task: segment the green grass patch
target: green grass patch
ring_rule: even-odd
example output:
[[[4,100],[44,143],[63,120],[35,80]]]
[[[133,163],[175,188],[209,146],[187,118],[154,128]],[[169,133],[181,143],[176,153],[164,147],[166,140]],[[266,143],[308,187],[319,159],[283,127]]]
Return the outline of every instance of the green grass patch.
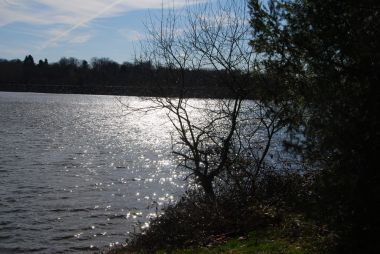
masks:
[[[309,253],[304,246],[308,245],[299,240],[295,241],[292,241],[288,239],[278,237],[272,232],[267,232],[259,234],[252,232],[247,237],[241,238],[236,238],[230,239],[220,243],[215,243],[214,246],[193,248],[189,248],[173,250],[170,251],[164,250],[159,251],[155,254],[164,254],[168,253],[175,254],[217,254],[221,253],[242,254],[249,254],[247,253],[256,254],[304,254]]]

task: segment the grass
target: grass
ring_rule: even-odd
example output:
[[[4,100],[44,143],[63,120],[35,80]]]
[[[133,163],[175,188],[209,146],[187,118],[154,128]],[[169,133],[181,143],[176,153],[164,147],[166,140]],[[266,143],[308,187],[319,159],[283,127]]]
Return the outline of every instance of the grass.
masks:
[[[128,242],[127,247],[117,247],[110,250],[106,254],[131,254],[154,253],[158,254],[195,253],[240,253],[273,254],[315,254],[329,253],[335,248],[337,236],[328,226],[321,222],[308,217],[294,209],[299,202],[293,204],[295,200],[301,199],[298,194],[305,192],[303,188],[295,188],[298,178],[290,177],[290,180],[277,175],[264,178],[264,183],[259,184],[260,190],[255,190],[261,195],[255,195],[252,199],[244,194],[228,191],[217,200],[206,199],[198,193],[190,193],[174,205],[166,207],[162,216],[152,220],[149,228],[139,234],[134,235]],[[290,194],[285,197],[270,192],[282,193],[287,186],[292,186],[292,190],[285,192]],[[278,205],[268,205],[272,202]],[[277,186],[278,191],[272,189]]]
[[[267,231],[259,234],[255,232],[251,232],[247,237],[239,237],[228,239],[222,238],[214,242],[214,244],[207,247],[194,247],[181,249],[156,251],[155,254],[219,254],[223,253],[234,254],[302,254],[312,253],[308,249],[308,243],[301,238],[294,240],[282,237],[274,231]],[[147,252],[138,252],[134,251],[132,252],[127,250],[119,249],[111,254],[142,254]]]
[[[230,240],[223,244],[216,246],[212,247],[208,247],[188,249],[183,249],[172,252],[174,254],[178,254],[182,253],[187,254],[194,254],[198,253],[203,254],[217,254],[221,253],[246,254],[250,253],[265,254],[302,254],[306,253],[303,249],[295,244],[292,244],[284,241],[270,240],[259,240],[255,238],[244,241],[236,239]],[[163,254],[168,252],[162,251],[161,252],[157,252],[157,254]]]

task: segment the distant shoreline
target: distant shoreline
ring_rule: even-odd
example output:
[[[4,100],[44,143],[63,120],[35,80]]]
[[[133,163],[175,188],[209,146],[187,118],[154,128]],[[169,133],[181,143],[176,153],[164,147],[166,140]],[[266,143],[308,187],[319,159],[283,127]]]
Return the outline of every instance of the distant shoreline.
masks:
[[[47,85],[25,84],[2,84],[0,87],[0,92],[27,92],[42,93],[65,94],[77,94],[100,95],[130,96],[145,97],[174,97],[197,98],[221,99],[226,98],[231,98],[231,92],[226,89],[194,88],[189,88],[185,89],[185,92],[176,87],[169,87],[158,89],[152,89],[151,87],[137,86],[87,86],[65,85]],[[249,97],[253,98],[252,93]]]

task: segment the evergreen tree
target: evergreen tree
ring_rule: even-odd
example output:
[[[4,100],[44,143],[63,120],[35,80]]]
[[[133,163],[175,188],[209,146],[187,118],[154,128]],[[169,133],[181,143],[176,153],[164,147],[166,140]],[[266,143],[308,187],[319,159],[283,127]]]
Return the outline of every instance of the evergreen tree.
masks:
[[[253,31],[252,47],[260,54],[262,71],[269,76],[272,84],[271,89],[262,88],[262,97],[287,106],[287,116],[284,120],[289,123],[290,131],[301,132],[305,136],[304,140],[291,139],[289,145],[304,155],[305,160],[322,170],[317,187],[319,199],[317,213],[338,231],[342,240],[340,248],[347,253],[371,253],[378,249],[376,239],[379,234],[380,177],[376,157],[379,150],[379,104],[380,100],[379,85],[380,54],[380,5],[378,1],[370,1],[298,0],[261,2],[256,0],[251,0],[249,4],[251,12],[251,24]]]

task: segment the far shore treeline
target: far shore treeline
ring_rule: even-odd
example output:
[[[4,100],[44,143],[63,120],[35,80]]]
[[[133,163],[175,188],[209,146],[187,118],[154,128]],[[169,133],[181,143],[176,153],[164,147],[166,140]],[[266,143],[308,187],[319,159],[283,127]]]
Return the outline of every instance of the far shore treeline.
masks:
[[[30,92],[63,93],[94,94],[122,95],[141,96],[173,96],[196,97],[219,98],[228,97],[229,89],[225,86],[223,81],[225,74],[221,71],[210,70],[206,69],[188,70],[181,74],[185,76],[185,83],[179,86],[177,70],[169,67],[162,67],[153,65],[150,61],[143,61],[135,60],[133,63],[127,62],[120,64],[108,58],[92,58],[90,62],[70,57],[69,58],[63,57],[58,62],[50,63],[46,59],[35,62],[33,56],[28,55],[22,60],[18,59],[10,60],[0,59],[0,91]],[[246,87],[239,87],[245,91],[248,97],[252,97],[253,90],[250,86],[253,82],[241,82]],[[241,73],[236,73],[236,77],[247,79],[252,77],[242,77]]]

